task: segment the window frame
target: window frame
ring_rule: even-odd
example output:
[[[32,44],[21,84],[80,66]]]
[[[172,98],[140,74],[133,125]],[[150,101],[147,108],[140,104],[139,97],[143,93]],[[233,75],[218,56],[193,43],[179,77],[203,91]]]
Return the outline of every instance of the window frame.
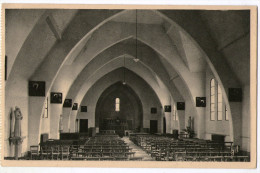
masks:
[[[120,98],[117,97],[115,100],[115,110],[116,112],[120,112]]]
[[[226,104],[225,106],[225,121],[229,121],[229,115],[228,110]]]
[[[223,119],[223,96],[221,88],[219,84],[215,85],[217,86],[217,121],[222,121]],[[221,109],[219,112],[219,108],[221,104]],[[218,115],[221,114],[221,116]],[[218,118],[221,117],[221,119]]]
[[[215,121],[216,119],[216,82],[214,78],[213,77],[210,81],[210,121]],[[212,98],[214,95],[214,103],[212,103]],[[212,111],[212,104],[214,108],[214,111]],[[214,91],[214,94],[212,94],[212,91]]]
[[[48,97],[46,97],[46,100],[44,102],[44,109],[43,113],[42,118],[48,118],[48,109],[49,105],[48,101]],[[46,114],[45,115],[45,113],[46,113]]]
[[[179,120],[177,115],[177,111],[175,103],[173,106],[173,121],[178,121]]]

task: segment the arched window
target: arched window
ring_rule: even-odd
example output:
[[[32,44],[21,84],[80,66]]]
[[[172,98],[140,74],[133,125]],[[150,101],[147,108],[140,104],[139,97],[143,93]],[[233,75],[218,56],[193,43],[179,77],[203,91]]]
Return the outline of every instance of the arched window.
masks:
[[[121,99],[117,98],[115,100],[115,111],[119,112],[120,110],[120,100]]]
[[[178,121],[177,110],[176,109],[176,105],[174,103],[173,108],[173,119],[174,121]]]
[[[225,120],[229,121],[227,120],[229,120],[229,116],[227,108],[227,106],[225,106]]]
[[[216,108],[215,101],[215,79],[211,79],[210,86],[210,120],[214,121],[215,119],[215,106]]]
[[[218,98],[217,96],[218,104],[217,119],[218,120],[220,120],[221,122],[222,118],[222,114],[223,116],[222,111],[222,104],[223,106],[222,101],[222,93],[220,85],[218,83]]]
[[[47,97],[44,103],[45,106],[44,107],[43,117],[42,115],[43,118],[48,118],[48,97]]]

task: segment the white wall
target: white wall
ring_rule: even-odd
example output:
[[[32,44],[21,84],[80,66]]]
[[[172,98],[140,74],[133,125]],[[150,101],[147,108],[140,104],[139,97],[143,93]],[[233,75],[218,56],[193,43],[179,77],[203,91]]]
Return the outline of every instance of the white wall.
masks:
[[[16,87],[14,87],[6,88],[5,93],[5,125],[4,142],[5,140],[4,151],[5,151],[4,156],[14,156],[14,145],[10,146],[9,144],[10,130],[10,115],[11,109],[14,110],[16,106],[20,108],[23,116],[23,118],[21,121],[21,130],[22,134],[21,134],[24,139],[21,148],[20,147],[22,155],[28,150],[27,144],[28,142],[28,93],[23,91],[27,91],[28,84],[26,80],[21,80],[17,81],[12,81],[14,84],[19,85],[19,90],[17,89],[18,87],[16,89],[12,89]],[[14,118],[14,113],[13,116]]]
[[[134,90],[139,97],[142,103],[143,109],[143,127],[146,128],[150,128],[150,120],[158,120],[158,132],[162,132],[162,117],[160,114],[160,109],[161,105],[155,93],[145,81],[136,75],[129,71],[126,71],[127,81],[128,85]],[[111,85],[118,81],[122,80],[123,76],[122,75],[122,71],[118,70],[117,70],[107,75],[99,80],[98,82],[94,84],[91,88],[86,94],[82,102],[82,104],[88,106],[88,112],[86,113],[78,112],[78,114],[77,118],[80,119],[89,119],[89,127],[95,127],[95,112],[96,106],[98,99],[104,90]],[[150,111],[151,107],[157,107],[157,114],[151,114]]]
[[[224,107],[222,110],[223,115],[222,116],[222,121],[218,121],[217,118],[217,113],[214,121],[211,121],[210,118],[210,82],[213,77],[214,79],[214,76],[209,68],[207,68],[206,73],[206,77],[205,84],[207,100],[206,111],[206,122],[205,120],[206,126],[206,139],[211,139],[211,135],[214,134],[218,134],[225,135],[225,139],[226,141],[230,141],[230,130],[229,121],[227,121],[225,120],[225,116]],[[223,101],[224,103],[224,99],[222,99]],[[230,116],[229,118],[231,118]]]
[[[251,119],[250,104],[250,87],[251,86],[247,85],[243,87],[243,94],[242,111],[242,144],[241,149],[245,151],[250,151],[250,123]]]
[[[5,45],[5,51],[7,58],[8,56],[7,65],[7,75],[8,77],[11,70],[17,56],[24,42],[31,31],[45,10],[12,10],[10,9],[5,11],[6,13],[6,18],[5,23],[6,21],[6,31],[5,36],[6,40]]]

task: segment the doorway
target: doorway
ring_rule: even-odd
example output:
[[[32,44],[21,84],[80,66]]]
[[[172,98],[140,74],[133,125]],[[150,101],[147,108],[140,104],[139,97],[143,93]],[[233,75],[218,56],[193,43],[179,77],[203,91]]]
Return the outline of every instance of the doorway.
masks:
[[[88,131],[88,119],[80,119],[80,128],[79,132],[82,133],[87,133]]]
[[[150,120],[150,133],[157,133],[158,125],[158,121],[156,120]]]

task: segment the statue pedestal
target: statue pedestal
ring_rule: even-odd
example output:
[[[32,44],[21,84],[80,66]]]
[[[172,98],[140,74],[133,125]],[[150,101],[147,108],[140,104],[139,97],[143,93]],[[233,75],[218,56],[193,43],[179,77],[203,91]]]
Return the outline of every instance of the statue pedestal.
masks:
[[[17,159],[18,161],[19,150],[19,146],[22,144],[23,140],[25,137],[10,137],[9,139],[10,143],[11,143],[15,145],[15,157],[14,155],[16,161]]]

